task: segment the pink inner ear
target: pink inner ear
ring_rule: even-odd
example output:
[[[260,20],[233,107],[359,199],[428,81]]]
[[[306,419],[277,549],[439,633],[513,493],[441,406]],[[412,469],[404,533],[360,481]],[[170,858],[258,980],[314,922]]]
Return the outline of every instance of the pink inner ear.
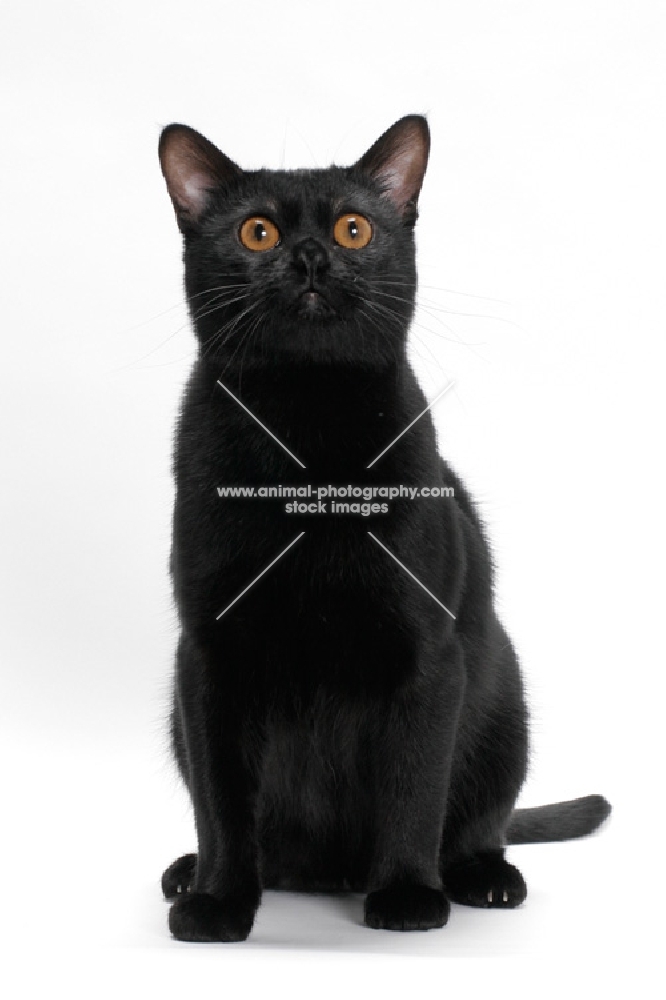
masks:
[[[419,193],[422,181],[424,166],[422,158],[414,148],[406,147],[397,153],[379,174],[378,178],[386,185],[387,193],[401,211],[410,202],[415,200]]]
[[[420,116],[407,116],[397,122],[383,134],[358,162],[356,166],[368,173],[380,183],[386,196],[391,199],[402,215],[415,218],[416,204],[421,188],[429,154],[429,132],[425,119]]]
[[[238,176],[241,172],[239,168],[203,136],[186,126],[174,125],[164,130],[160,143],[160,160],[167,187],[181,225],[198,221],[206,205],[208,192]]]
[[[191,172],[183,171],[178,180],[179,197],[178,199],[181,206],[190,216],[198,217],[205,207],[207,191],[213,186],[210,175],[200,171],[195,170]]]
[[[201,162],[198,150],[186,139],[182,141],[172,141],[164,151],[162,166],[170,195],[178,211],[192,218],[197,218],[205,206],[206,192],[215,185],[211,170],[206,168],[206,164]]]

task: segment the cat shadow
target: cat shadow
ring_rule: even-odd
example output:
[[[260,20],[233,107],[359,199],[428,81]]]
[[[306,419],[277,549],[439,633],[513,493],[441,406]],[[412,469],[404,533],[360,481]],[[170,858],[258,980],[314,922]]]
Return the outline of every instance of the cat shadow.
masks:
[[[364,924],[364,895],[352,893],[302,893],[284,890],[274,891],[265,891],[252,934],[244,946],[263,950],[320,951],[345,953],[392,954],[420,957],[491,956],[506,952],[507,935],[511,938],[524,918],[519,908],[510,912],[481,911],[453,904],[449,924],[441,929],[403,933],[371,929]]]
[[[310,893],[287,890],[265,890],[250,938],[243,942],[219,944],[178,942],[169,937],[168,930],[156,929],[152,904],[145,914],[152,945],[190,949],[256,952],[279,951],[283,952],[394,955],[421,957],[493,957],[524,951],[528,925],[534,924],[534,898],[530,920],[522,906],[510,911],[481,910],[453,904],[447,927],[421,932],[398,933],[368,928],[364,923],[364,895],[353,893]]]

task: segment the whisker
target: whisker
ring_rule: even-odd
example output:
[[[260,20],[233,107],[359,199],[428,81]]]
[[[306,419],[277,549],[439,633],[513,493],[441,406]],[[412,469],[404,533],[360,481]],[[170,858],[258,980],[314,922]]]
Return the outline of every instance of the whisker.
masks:
[[[237,296],[231,300],[217,301],[218,297],[217,295],[215,303],[211,308],[202,307],[202,311],[195,313],[190,317],[167,337],[154,347],[139,358],[128,364],[115,369],[114,372],[126,370],[140,363],[150,357],[174,338],[179,333],[193,322],[222,309],[226,306],[239,302],[249,297],[249,291],[247,295]],[[207,303],[206,306],[211,306],[211,303]]]
[[[484,301],[494,302],[500,304],[511,306],[511,302],[500,298],[460,291],[455,289],[439,286],[427,284],[419,282],[420,286],[445,293],[467,298],[472,298]],[[426,268],[432,268],[436,266],[421,262],[419,265],[419,270]]]
[[[435,312],[440,312],[464,318],[475,318],[488,320],[506,324],[514,327],[518,329],[522,329],[519,324],[507,318],[493,315],[465,312],[455,310],[451,310],[432,303],[432,300],[426,300],[419,298],[418,302],[428,302],[427,308]]]
[[[255,334],[259,329],[264,316],[261,313],[248,328],[243,338],[245,343],[240,361],[239,382],[239,392],[242,392],[242,382],[243,366],[247,350]]]
[[[467,348],[487,364],[487,359],[473,348],[480,346],[484,346],[482,342],[473,344],[463,340],[455,336],[455,332],[437,316],[432,316],[436,321],[454,336],[449,337],[437,330],[434,330],[424,324],[415,316],[412,321],[410,342],[416,337],[420,337],[421,343],[425,345],[425,341],[422,335],[419,334],[419,329],[445,340]],[[365,304],[375,308],[375,311],[379,310],[392,319],[397,319],[402,322],[400,318],[391,307],[379,302],[365,303]]]
[[[428,300],[418,295],[415,301],[417,308],[421,307],[425,310],[431,312],[439,312],[460,317],[485,319],[507,324],[519,328],[518,324],[506,318],[487,314],[464,312],[453,310],[433,304]],[[375,294],[409,304],[411,299],[399,296],[377,289]],[[433,318],[438,319],[434,315]]]
[[[249,306],[244,309],[227,324],[222,326],[205,346],[202,355],[204,357],[212,352],[213,349],[222,346],[228,342],[236,331],[241,323],[254,309],[258,308],[261,304],[259,300],[255,300]],[[233,353],[229,362],[230,364],[239,345],[237,345]],[[240,339],[242,342],[242,335]]]
[[[125,366],[135,371],[147,371],[162,367],[167,367],[187,361],[191,361],[196,355],[196,347],[193,347],[189,353],[171,361],[159,362],[154,364],[137,366]]]
[[[238,295],[230,299],[225,299],[219,295],[214,297],[210,302],[203,305],[199,311],[192,313],[192,320],[197,321],[221,309],[244,300],[250,296],[249,290],[246,294]]]
[[[438,316],[434,314],[430,307],[424,304],[423,300],[418,298],[415,304],[415,317],[413,321],[413,326],[421,326],[424,330],[442,338],[466,347],[472,349],[479,346],[484,346],[486,342],[471,342],[463,338],[458,337],[455,330]],[[436,330],[431,329],[417,319],[419,312],[424,312],[438,323],[453,336],[447,337]],[[383,295],[387,293],[379,293]]]
[[[361,303],[359,309],[359,313],[370,325],[375,335],[375,348],[377,356],[381,356],[380,347],[380,336],[385,334],[385,330],[380,324],[378,319],[370,313],[366,312],[363,307],[373,305],[373,303]],[[363,337],[365,332],[359,323],[359,329]],[[398,348],[396,348],[395,355],[398,359]]]
[[[178,308],[187,307],[188,301],[188,297],[183,296],[180,300],[159,313],[142,320],[135,324],[120,331],[122,335],[130,333],[162,318]],[[247,282],[241,283],[217,286],[202,291],[189,296],[189,300],[224,288],[247,287]]]
[[[230,368],[238,352],[244,344],[247,345],[252,335],[258,327],[262,317],[261,313],[246,329],[241,331],[238,341],[220,375],[221,379]],[[240,376],[242,379],[242,362]],[[225,343],[230,338],[225,337]],[[241,363],[244,356],[245,350],[241,359]]]
[[[432,330],[421,323],[417,319],[413,319],[412,326],[420,326],[428,332],[462,346],[472,347],[469,343],[462,341],[457,336],[447,337],[438,331]],[[378,310],[381,310],[393,320],[402,323],[402,318],[391,307],[379,302],[365,303],[371,306]],[[453,335],[455,333],[450,327],[437,317],[432,317]]]
[[[417,289],[425,288],[433,291],[437,291],[447,294],[505,305],[511,307],[512,303],[504,299],[464,292],[445,287],[426,284],[419,280],[417,283]],[[379,279],[373,279],[373,283],[402,287],[413,288],[415,283],[397,279]]]

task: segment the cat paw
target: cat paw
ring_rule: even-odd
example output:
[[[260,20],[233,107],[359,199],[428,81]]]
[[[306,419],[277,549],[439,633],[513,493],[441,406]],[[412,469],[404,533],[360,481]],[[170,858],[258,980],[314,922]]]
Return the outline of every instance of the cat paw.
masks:
[[[234,942],[243,941],[248,937],[253,925],[255,913],[255,906],[241,900],[219,900],[206,893],[189,893],[180,897],[171,907],[168,920],[171,933],[177,940],[195,942],[211,942],[215,941]]]
[[[447,923],[451,905],[442,891],[418,884],[401,884],[370,892],[366,897],[364,918],[367,926],[371,928],[402,931],[425,930],[442,927]]]
[[[165,899],[170,900],[175,899],[180,893],[189,892],[195,875],[197,854],[186,854],[175,861],[164,871],[161,881],[162,889]]]
[[[453,901],[466,905],[487,908],[513,908],[521,904],[526,898],[527,890],[523,877],[516,867],[507,862],[500,852],[481,852],[450,867],[444,874],[444,882],[447,893]]]

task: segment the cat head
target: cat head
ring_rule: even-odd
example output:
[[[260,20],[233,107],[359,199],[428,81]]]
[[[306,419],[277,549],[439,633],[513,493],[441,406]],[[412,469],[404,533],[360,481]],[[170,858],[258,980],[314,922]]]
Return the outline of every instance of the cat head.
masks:
[[[413,313],[416,284],[414,230],[418,199],[429,154],[429,129],[423,116],[406,116],[386,131],[356,163],[349,167],[295,170],[243,170],[194,129],[174,123],[163,130],[159,146],[160,162],[184,241],[185,284],[191,315],[204,354],[225,364],[316,362],[377,365],[390,363],[404,351],[407,329]]]

